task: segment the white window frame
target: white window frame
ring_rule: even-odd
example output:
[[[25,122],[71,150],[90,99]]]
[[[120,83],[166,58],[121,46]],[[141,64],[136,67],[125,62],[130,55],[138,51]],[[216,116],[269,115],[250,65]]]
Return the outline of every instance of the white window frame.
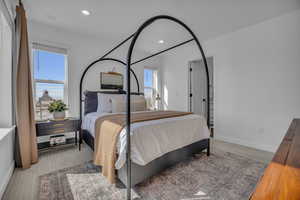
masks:
[[[67,50],[66,48],[56,47],[39,43],[33,42],[32,45],[32,60],[32,73],[34,88],[34,101],[36,98],[36,83],[40,83],[59,84],[63,84],[64,86],[64,90],[63,99],[64,103],[68,105],[68,62],[68,57]],[[65,64],[64,68],[65,72],[65,80],[63,81],[53,80],[39,79],[35,79],[34,74],[34,69],[33,54],[34,50],[40,50],[54,53],[63,54],[65,57]]]
[[[144,90],[147,89],[151,89],[155,94],[159,94],[159,95],[161,99],[161,94],[159,86],[159,70],[157,68],[149,67],[144,67],[144,70],[151,70],[153,72],[152,83],[152,87],[144,86]],[[156,97],[153,98],[155,98],[154,101],[154,108],[156,109],[160,109],[160,104],[156,99]]]

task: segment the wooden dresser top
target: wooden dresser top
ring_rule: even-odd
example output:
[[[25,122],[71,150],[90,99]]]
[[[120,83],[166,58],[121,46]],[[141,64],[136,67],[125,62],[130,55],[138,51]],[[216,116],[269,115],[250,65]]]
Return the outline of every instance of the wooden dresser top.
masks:
[[[253,200],[300,200],[300,119],[294,119],[291,124],[287,132],[276,153],[271,162],[266,169],[261,179],[257,185],[255,190],[250,199]]]

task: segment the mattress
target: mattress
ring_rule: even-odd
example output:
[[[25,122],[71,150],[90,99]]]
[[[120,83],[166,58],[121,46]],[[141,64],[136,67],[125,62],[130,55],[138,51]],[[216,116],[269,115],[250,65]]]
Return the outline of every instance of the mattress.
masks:
[[[208,139],[210,134],[204,117],[196,114],[185,115],[185,116],[140,122],[131,124],[131,158],[132,162],[143,166],[167,153],[204,139]],[[123,128],[119,135],[117,147],[118,155],[119,155],[115,165],[116,169],[120,169],[126,162],[126,128]],[[99,117],[113,114],[111,113],[103,113],[93,112],[83,116],[82,129],[87,130],[94,138],[95,134],[95,122]]]

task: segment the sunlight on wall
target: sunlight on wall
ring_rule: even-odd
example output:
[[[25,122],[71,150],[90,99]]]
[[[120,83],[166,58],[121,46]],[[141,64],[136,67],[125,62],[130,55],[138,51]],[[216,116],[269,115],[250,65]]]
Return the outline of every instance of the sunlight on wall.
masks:
[[[163,98],[162,102],[163,106],[163,109],[166,110],[168,109],[168,89],[166,85],[164,84],[163,94]]]

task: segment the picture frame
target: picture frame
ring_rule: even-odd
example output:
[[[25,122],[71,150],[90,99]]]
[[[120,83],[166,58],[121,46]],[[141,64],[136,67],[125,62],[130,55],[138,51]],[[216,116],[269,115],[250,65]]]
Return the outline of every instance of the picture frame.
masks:
[[[123,74],[116,72],[100,72],[100,89],[103,90],[122,90],[124,86],[123,85],[123,80],[124,82],[123,75]]]

